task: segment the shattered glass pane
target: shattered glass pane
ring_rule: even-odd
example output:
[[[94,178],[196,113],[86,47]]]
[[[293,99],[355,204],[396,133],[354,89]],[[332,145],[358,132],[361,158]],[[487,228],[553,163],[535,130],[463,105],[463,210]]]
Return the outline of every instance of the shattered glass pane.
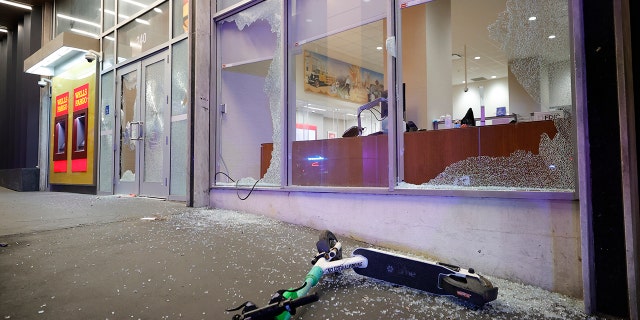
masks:
[[[173,47],[172,60],[171,93],[172,91],[171,108],[171,141],[170,160],[171,164],[170,169],[170,195],[186,195],[187,185],[187,163],[188,155],[187,144],[182,142],[187,141],[188,133],[187,108],[188,102],[188,43],[186,39],[177,43]]]
[[[553,0],[535,1],[507,0],[506,5],[506,10],[498,15],[498,19],[488,27],[490,37],[501,44],[501,48],[507,56],[510,70],[518,81],[535,101],[539,103],[544,107],[549,98],[549,88],[543,85],[548,82],[543,78],[551,74],[556,68],[560,68],[569,61],[570,57],[568,15],[568,4],[566,0],[562,1]],[[562,101],[570,102],[571,92],[570,87],[563,91]]]
[[[487,189],[493,188],[506,189],[510,188],[540,191],[571,191],[575,188],[574,181],[575,174],[573,156],[574,145],[571,133],[573,126],[571,117],[567,116],[566,118],[553,120],[558,132],[552,140],[547,134],[543,134],[540,141],[539,154],[534,154],[529,151],[517,150],[508,157],[491,157],[487,156],[471,157],[452,164],[435,178],[423,186],[454,187],[465,187]]]
[[[281,180],[280,157],[282,146],[282,107],[283,103],[281,95],[282,53],[280,49],[282,21],[280,0],[270,0],[251,7],[218,23],[219,35],[218,39],[221,64],[219,105],[224,105],[224,112],[219,113],[219,133],[216,185],[232,184],[247,185],[259,184],[267,186],[280,185]],[[261,172],[262,147],[268,143],[273,147],[265,173]]]
[[[454,189],[477,190],[573,192],[575,188],[575,153],[576,147],[573,132],[575,128],[572,100],[572,64],[568,10],[569,6],[567,0],[507,0],[501,3],[494,1],[495,17],[490,17],[476,30],[465,29],[465,35],[453,34],[454,40],[461,38],[466,41],[471,37],[479,38],[484,37],[504,54],[508,71],[506,86],[508,99],[503,110],[509,118],[506,122],[499,122],[503,128],[516,128],[518,123],[541,121],[525,130],[501,130],[487,122],[491,128],[479,127],[473,132],[468,129],[447,129],[449,138],[454,138],[434,157],[431,150],[423,152],[427,157],[445,159],[442,172],[437,165],[435,172],[419,182],[411,183],[401,182],[398,187],[410,189]],[[541,128],[544,120],[552,120],[557,132],[553,134],[549,130],[539,136],[539,144],[535,145],[539,133],[527,131],[534,127]],[[482,77],[472,77],[468,87],[487,85],[491,80]],[[452,160],[449,153],[456,153],[452,148],[468,148],[469,153]],[[484,91],[481,91],[481,101],[485,107]],[[473,59],[487,59],[480,54]],[[448,136],[441,131],[437,137]],[[479,122],[476,114],[477,125],[485,125]],[[504,131],[516,135],[511,137]],[[474,51],[469,57],[477,56]],[[479,141],[475,147],[474,138]],[[425,160],[423,166],[430,166]],[[461,138],[471,139],[464,142]]]

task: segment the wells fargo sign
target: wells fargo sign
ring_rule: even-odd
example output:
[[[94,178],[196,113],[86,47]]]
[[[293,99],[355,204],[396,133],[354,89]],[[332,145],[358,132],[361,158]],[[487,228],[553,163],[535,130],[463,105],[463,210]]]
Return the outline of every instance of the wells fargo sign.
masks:
[[[70,93],[66,92],[57,96],[56,95],[55,107],[56,113],[56,117],[68,114],[69,96],[69,94]]]
[[[88,108],[89,104],[89,85],[88,83],[74,89],[74,111],[76,111]]]

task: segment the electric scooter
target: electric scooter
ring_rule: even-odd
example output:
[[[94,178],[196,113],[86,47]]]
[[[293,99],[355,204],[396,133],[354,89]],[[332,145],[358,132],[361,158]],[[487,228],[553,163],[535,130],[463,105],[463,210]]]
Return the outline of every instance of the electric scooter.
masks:
[[[405,286],[439,295],[451,295],[480,307],[486,303],[497,299],[498,288],[493,286],[490,281],[475,272],[472,268],[466,269],[458,266],[437,262],[426,261],[371,248],[358,248],[354,250],[351,257],[342,258],[342,245],[331,231],[326,230],[321,232],[316,246],[318,254],[312,261],[313,266],[306,276],[303,283],[300,287],[276,291],[266,306],[260,308],[253,303],[248,301],[237,307],[225,311],[230,312],[242,310],[233,316],[232,320],[288,320],[295,314],[298,307],[315,302],[319,300],[317,293],[309,294],[310,289],[317,285],[323,275],[344,271],[351,268],[358,274],[399,285]]]

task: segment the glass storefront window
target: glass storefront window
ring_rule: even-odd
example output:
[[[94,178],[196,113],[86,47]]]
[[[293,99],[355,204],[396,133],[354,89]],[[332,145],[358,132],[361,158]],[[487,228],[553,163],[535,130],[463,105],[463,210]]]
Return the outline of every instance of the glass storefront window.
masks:
[[[116,13],[115,4],[115,0],[103,0],[104,2],[103,19],[103,31],[105,31],[109,29],[115,25],[116,23],[116,18],[115,20]]]
[[[173,0],[173,37],[176,37],[188,32],[189,24],[189,0]]]
[[[290,37],[289,50],[290,87],[289,114],[295,114],[295,123],[290,123],[291,151],[291,185],[311,186],[388,187],[388,136],[387,125],[389,110],[388,103],[381,102],[380,98],[386,99],[390,81],[385,73],[387,54],[385,49],[387,1],[381,0],[362,1],[352,0],[338,3],[310,0],[291,0],[289,8],[290,24],[288,28]]]
[[[100,126],[100,149],[99,192],[109,193],[113,193],[113,179],[114,173],[113,169],[114,157],[114,143],[113,139],[114,123],[114,113],[117,109],[115,104],[114,81],[114,70],[102,75],[100,92],[101,96],[101,100],[99,112]]]
[[[103,59],[102,60],[102,69],[104,70],[109,68],[115,65],[115,38],[113,32],[102,38],[102,51],[103,49],[102,55]]]
[[[461,0],[418,1],[405,4],[396,11],[401,32],[395,43],[387,29],[388,2],[383,0],[332,2],[307,0],[288,0],[287,79],[287,103],[280,102],[280,79],[271,72],[279,70],[277,45],[280,35],[277,7],[269,12],[269,0],[218,23],[219,85],[216,184],[232,183],[231,178],[250,177],[254,182],[263,177],[277,177],[269,181],[295,186],[358,187],[389,187],[390,159],[398,159],[398,189],[574,192],[575,188],[575,152],[572,60],[569,39],[568,4],[566,0],[553,2],[478,1],[471,4]],[[287,181],[280,181],[281,138],[287,136]],[[398,132],[389,132],[389,115],[398,115]],[[394,88],[401,105],[386,100],[390,88]],[[387,73],[396,61],[399,68],[398,78]],[[400,55],[395,60],[388,57],[396,44]],[[398,150],[390,150],[389,143],[397,144]]]
[[[216,11],[221,11],[226,9],[239,3],[243,2],[247,2],[247,0],[217,0],[219,1],[215,1],[216,7]]]
[[[187,117],[189,101],[188,98],[189,72],[188,63],[188,40],[183,40],[173,45],[172,55],[171,102],[171,148],[170,152],[171,156],[170,191],[170,195],[185,196],[186,194],[188,148],[185,142],[188,138],[188,124]]]
[[[547,191],[572,192],[575,188],[574,156],[575,150],[572,97],[572,58],[570,54],[568,10],[568,1],[484,1],[437,0],[400,9],[402,25],[402,72],[405,85],[406,121],[415,124],[414,130],[404,133],[404,176],[398,187],[410,189],[445,189],[519,191]]]
[[[130,18],[137,15],[142,11],[148,9],[157,0],[118,0],[118,23],[125,21]],[[153,9],[157,13],[163,14],[163,10],[166,13],[167,8],[161,8],[160,6]]]
[[[267,0],[239,13],[217,22],[218,82],[217,121],[216,166],[215,185],[235,184],[237,180],[239,185],[259,183],[266,185],[279,185],[281,181],[280,158],[282,147],[282,112],[281,83],[282,77],[281,30],[282,26],[281,11],[281,2],[277,0]]]
[[[118,63],[138,56],[142,53],[166,42],[169,40],[169,3],[165,2],[157,7],[125,25],[118,30],[117,61]]]
[[[100,15],[101,0],[68,0],[64,1],[56,1],[55,9],[56,11],[55,22],[56,30],[55,28],[56,35],[66,32],[72,32],[95,38],[99,38],[101,33],[101,13]]]

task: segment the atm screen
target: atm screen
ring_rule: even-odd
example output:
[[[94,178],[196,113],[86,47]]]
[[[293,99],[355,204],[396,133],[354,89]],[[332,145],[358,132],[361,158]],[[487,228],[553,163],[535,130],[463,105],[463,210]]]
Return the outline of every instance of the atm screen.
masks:
[[[65,151],[66,136],[66,132],[65,123],[63,122],[57,122],[56,124],[57,144],[56,153],[59,154],[64,153]]]
[[[76,140],[75,151],[84,151],[85,147],[85,126],[86,122],[85,119],[86,119],[85,115],[82,115],[74,119],[75,122],[74,125],[76,129]]]

